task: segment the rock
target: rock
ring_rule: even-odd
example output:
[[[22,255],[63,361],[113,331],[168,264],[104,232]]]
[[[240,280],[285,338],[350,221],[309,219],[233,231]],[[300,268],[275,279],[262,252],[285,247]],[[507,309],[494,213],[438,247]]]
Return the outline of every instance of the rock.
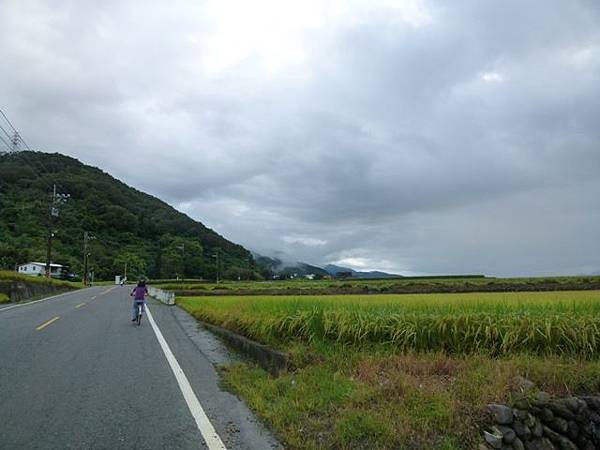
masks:
[[[559,402],[568,408],[573,412],[575,413],[577,412],[579,407],[578,400],[577,398],[573,397],[570,397],[563,399]]]
[[[592,396],[584,396],[579,398],[584,401],[585,401],[588,407],[594,410],[599,411],[600,409],[600,397]]]
[[[562,434],[566,434],[568,430],[568,423],[566,420],[559,417],[555,417],[553,421],[548,423],[548,426],[554,430],[555,431]]]
[[[561,437],[561,435],[553,430],[546,426],[543,426],[543,435],[548,438],[554,443],[558,443]]]
[[[529,409],[531,413],[535,415],[539,415],[541,413],[542,409],[540,407],[532,405]]]
[[[510,427],[502,425],[500,425],[497,427],[502,434],[503,440],[503,442],[509,444],[513,443],[516,437],[516,434],[514,430]]]
[[[525,422],[527,419],[528,414],[529,414],[527,410],[521,409],[515,409],[513,410],[514,414],[514,417],[518,419],[523,422]]]
[[[590,420],[597,424],[600,423],[600,414],[599,414],[596,412],[591,412],[590,415]]]
[[[590,421],[591,420],[591,416],[592,410],[586,407],[587,408],[583,408],[577,413],[575,421],[576,420],[579,424],[584,424]]]
[[[493,416],[496,422],[497,423],[503,425],[511,424],[513,421],[513,412],[512,408],[504,405],[494,404],[488,404],[487,406],[488,410]]]
[[[524,422],[528,427],[532,428],[534,427],[536,423],[536,419],[533,415],[528,413],[525,418]]]
[[[536,388],[536,384],[531,381],[521,376],[515,376],[511,381],[514,390],[518,392],[527,392],[532,390]]]
[[[539,418],[535,420],[535,424],[534,425],[531,429],[533,437],[538,437],[538,438],[543,436],[543,426]]]
[[[577,412],[581,411],[583,409],[588,407],[586,402],[579,398],[575,398],[576,402],[577,402],[578,406]]]
[[[570,439],[574,440],[578,437],[579,433],[579,427],[576,422],[572,421],[568,421],[568,435]]]
[[[491,431],[484,431],[484,439],[492,448],[497,449],[502,449],[502,440],[503,436],[501,432],[496,427],[492,427]]]
[[[551,421],[554,419],[554,415],[553,413],[549,408],[545,407],[541,409],[540,417],[542,421],[546,422],[550,422]]]
[[[525,450],[525,447],[521,439],[517,437],[516,437],[512,444],[514,450]]]
[[[518,437],[522,438],[524,440],[528,440],[531,436],[531,431],[529,427],[519,420],[514,420],[513,423],[513,428]]]
[[[549,404],[549,408],[551,409],[555,416],[559,416],[567,420],[572,420],[575,418],[575,414],[568,409],[565,405],[557,402],[554,402]]]
[[[543,391],[539,391],[534,394],[533,399],[533,403],[539,406],[544,406],[550,403],[551,401],[551,396],[547,393]]]
[[[520,397],[516,399],[513,403],[514,408],[525,410],[529,409],[531,406],[529,401],[527,398],[520,396]]]
[[[561,436],[560,441],[559,439],[558,445],[561,450],[579,450],[578,448],[571,440],[564,436]]]
[[[580,450],[595,450],[595,447],[593,443],[583,436],[580,435],[577,440],[576,442]]]
[[[528,450],[555,450],[556,448],[551,441],[546,438],[538,438],[531,441],[525,443],[525,448]]]
[[[596,427],[594,423],[595,422],[590,421],[586,423],[581,427],[580,426],[580,431],[584,431],[583,432],[587,437],[594,438],[597,434]]]

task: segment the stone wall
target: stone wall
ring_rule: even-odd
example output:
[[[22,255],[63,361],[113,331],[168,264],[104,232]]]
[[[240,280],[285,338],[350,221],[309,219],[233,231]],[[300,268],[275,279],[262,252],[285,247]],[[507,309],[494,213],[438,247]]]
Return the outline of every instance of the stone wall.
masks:
[[[511,407],[498,404],[491,404],[487,406],[493,425],[484,432],[485,443],[481,445],[481,449],[548,450],[587,450],[600,449],[600,397],[594,396],[583,396],[554,399],[544,392],[536,392],[518,398]]]
[[[11,302],[16,302],[25,300],[36,297],[68,291],[73,289],[66,286],[58,286],[51,283],[33,283],[24,281],[10,280],[0,280],[0,292],[7,294]]]

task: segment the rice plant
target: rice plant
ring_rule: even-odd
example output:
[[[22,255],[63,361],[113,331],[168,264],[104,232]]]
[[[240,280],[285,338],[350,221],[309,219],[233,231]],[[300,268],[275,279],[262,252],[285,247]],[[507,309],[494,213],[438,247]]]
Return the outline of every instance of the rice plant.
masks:
[[[177,299],[179,304],[199,319],[223,326],[260,341],[273,343],[297,340],[305,342],[326,341],[352,345],[375,344],[385,345],[399,352],[412,352],[442,351],[451,354],[465,354],[482,353],[498,356],[520,353],[529,353],[541,355],[575,355],[590,359],[600,355],[600,291],[574,291],[567,292],[489,293],[455,294],[305,296],[225,297],[192,297]]]

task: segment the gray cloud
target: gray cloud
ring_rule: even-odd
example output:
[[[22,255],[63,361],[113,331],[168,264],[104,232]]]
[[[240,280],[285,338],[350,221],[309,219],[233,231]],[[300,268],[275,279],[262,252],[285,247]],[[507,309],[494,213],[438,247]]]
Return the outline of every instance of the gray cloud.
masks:
[[[7,0],[0,3],[4,26],[0,31],[0,99],[32,147],[66,153],[106,170],[130,184],[162,198],[238,243],[265,253],[279,251],[311,263],[343,262],[358,268],[414,273],[483,272],[501,275],[600,272],[600,248],[596,234],[600,221],[598,170],[600,166],[600,8],[593,1],[459,2],[418,1],[340,2],[336,11],[327,3],[257,2],[251,9],[242,3],[176,1],[166,7],[160,2],[104,2],[91,5],[78,2],[22,2]]]

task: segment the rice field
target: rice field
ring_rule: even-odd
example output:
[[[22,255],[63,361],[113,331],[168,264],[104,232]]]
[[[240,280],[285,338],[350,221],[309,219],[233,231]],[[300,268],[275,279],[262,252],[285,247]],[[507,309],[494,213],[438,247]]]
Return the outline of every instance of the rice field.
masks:
[[[153,285],[167,290],[182,291],[228,291],[232,293],[248,291],[274,291],[297,290],[309,291],[365,289],[382,292],[409,287],[419,287],[435,289],[437,287],[455,287],[459,289],[464,286],[479,287],[489,287],[501,285],[510,285],[516,290],[520,290],[519,287],[538,287],[542,285],[553,285],[558,288],[563,285],[578,286],[570,289],[584,289],[592,284],[600,282],[600,276],[531,277],[523,278],[499,278],[478,276],[480,277],[407,277],[384,279],[334,279],[312,280],[299,279],[293,280],[249,281],[235,281],[223,282],[218,284],[198,281],[194,282],[173,282],[156,280]]]
[[[234,296],[177,298],[177,303],[198,319],[220,325],[265,343],[283,344],[295,341],[310,342],[320,341],[354,345],[381,345],[402,353],[439,351],[449,354],[483,354],[498,356],[526,353],[541,355],[575,356],[591,359],[600,356],[600,291],[561,291],[554,292],[475,293],[459,294],[284,296]]]

